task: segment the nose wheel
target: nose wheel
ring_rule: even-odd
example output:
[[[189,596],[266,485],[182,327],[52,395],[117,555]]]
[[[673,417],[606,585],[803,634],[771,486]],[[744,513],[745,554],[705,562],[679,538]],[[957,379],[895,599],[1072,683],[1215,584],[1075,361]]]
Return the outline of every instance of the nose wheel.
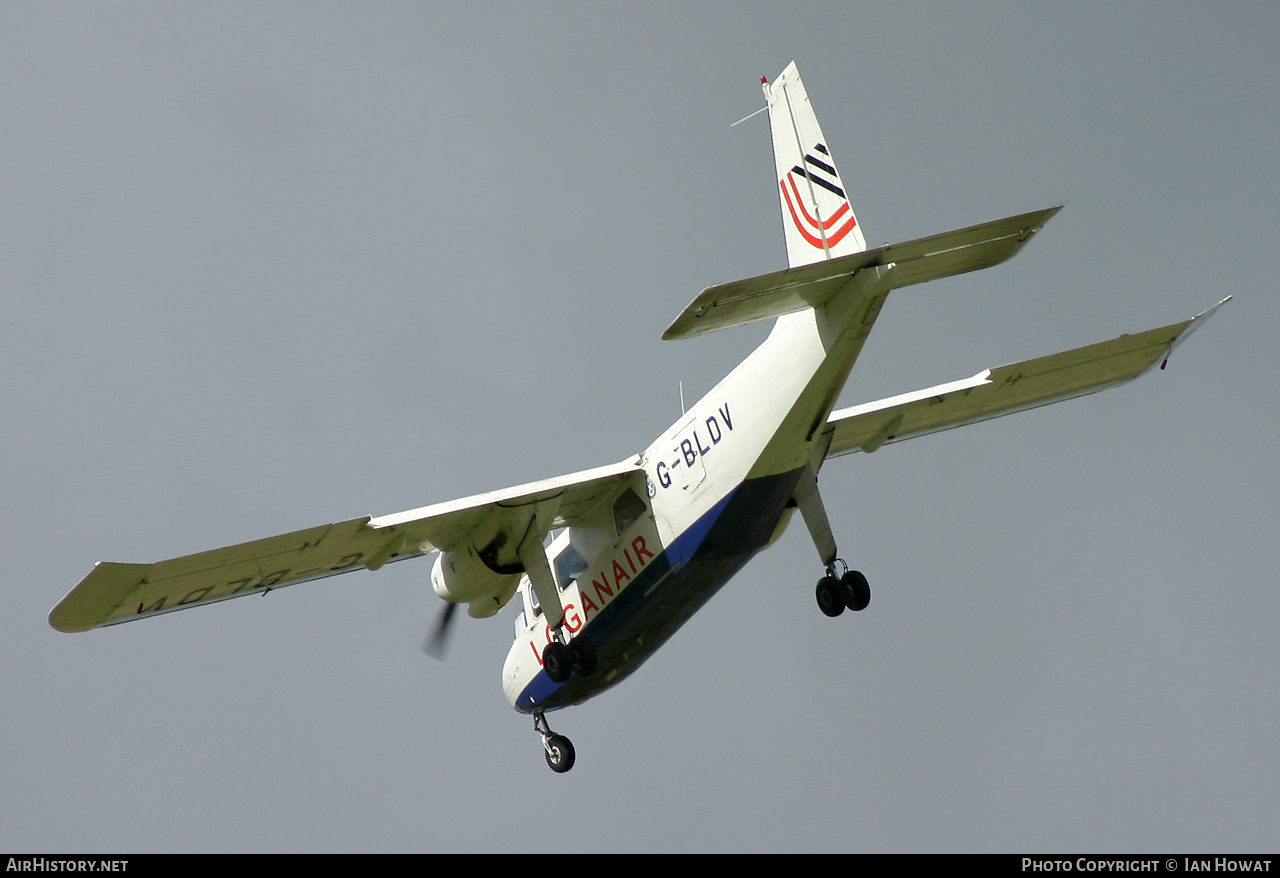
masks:
[[[855,612],[863,610],[869,605],[871,598],[871,591],[867,578],[859,571],[848,569],[846,563],[838,559],[827,569],[827,574],[816,584],[815,597],[820,610],[829,617],[840,616],[846,608]],[[838,565],[845,568],[843,573],[837,577]]]
[[[555,733],[550,729],[543,712],[539,711],[534,713],[534,729],[541,735],[546,761],[551,770],[557,773],[564,773],[569,771],[575,763],[576,754],[573,745],[567,737]]]

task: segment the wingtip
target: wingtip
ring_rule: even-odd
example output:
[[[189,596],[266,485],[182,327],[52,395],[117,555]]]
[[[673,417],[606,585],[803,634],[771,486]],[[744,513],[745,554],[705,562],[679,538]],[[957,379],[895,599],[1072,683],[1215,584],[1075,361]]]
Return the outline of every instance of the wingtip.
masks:
[[[91,623],[86,624],[83,619],[76,619],[73,615],[59,612],[61,608],[61,603],[52,609],[48,616],[49,625],[55,630],[62,633],[79,633],[90,629],[95,626]]]
[[[1210,307],[1194,316],[1191,321],[1192,324],[1201,323],[1208,319],[1216,311],[1228,302],[1232,300],[1233,295],[1228,295]]]
[[[686,338],[695,333],[691,331],[694,326],[686,325],[689,321],[685,320],[686,315],[682,314],[662,333],[661,340],[666,341],[672,341]]]
[[[1206,310],[1196,315],[1184,324],[1182,329],[1170,344],[1160,368],[1164,369],[1170,355],[1180,345],[1196,330],[1202,326],[1214,313],[1234,297],[1228,295]]]
[[[144,579],[151,565],[114,562],[97,562],[89,574],[50,611],[48,621],[55,630],[65,633],[78,633],[101,626]]]

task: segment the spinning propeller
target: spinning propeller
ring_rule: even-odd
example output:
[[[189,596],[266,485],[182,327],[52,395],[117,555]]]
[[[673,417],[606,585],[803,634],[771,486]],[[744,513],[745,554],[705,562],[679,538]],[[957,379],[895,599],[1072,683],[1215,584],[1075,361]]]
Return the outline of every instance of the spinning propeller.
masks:
[[[458,604],[447,601],[438,618],[437,623],[424,642],[422,649],[426,654],[439,661],[444,661],[451,623]]]

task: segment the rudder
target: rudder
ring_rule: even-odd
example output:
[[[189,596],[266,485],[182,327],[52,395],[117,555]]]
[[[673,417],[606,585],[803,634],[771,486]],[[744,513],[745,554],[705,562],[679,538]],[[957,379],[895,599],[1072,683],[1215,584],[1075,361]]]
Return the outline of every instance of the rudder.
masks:
[[[866,243],[793,60],[771,84],[762,79],[762,86],[769,109],[779,193],[789,265],[795,267],[863,251]]]

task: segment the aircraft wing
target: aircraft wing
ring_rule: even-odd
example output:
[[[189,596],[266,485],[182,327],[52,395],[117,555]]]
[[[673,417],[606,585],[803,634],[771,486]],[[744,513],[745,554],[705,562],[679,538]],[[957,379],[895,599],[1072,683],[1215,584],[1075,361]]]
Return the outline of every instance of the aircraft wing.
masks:
[[[567,526],[597,514],[624,482],[644,491],[644,471],[631,461],[376,518],[363,517],[150,564],[101,562],[50,612],[49,623],[59,631],[76,632],[132,620],[363,569],[377,570],[386,563],[450,549],[472,539],[475,546],[509,545],[511,554],[534,526],[542,538],[551,528]]]
[[[859,451],[873,452],[885,444],[945,430],[1096,392],[1134,379],[1168,357],[1170,352],[1229,298],[1189,320],[1108,341],[980,372],[969,378],[833,412],[826,427],[832,434],[827,458]]]
[[[993,266],[1011,258],[1038,230],[1062,208],[1057,206],[909,241],[706,288],[664,332],[663,340],[686,338],[826,304],[850,283],[857,271],[877,266],[896,265],[891,286],[897,288]]]

